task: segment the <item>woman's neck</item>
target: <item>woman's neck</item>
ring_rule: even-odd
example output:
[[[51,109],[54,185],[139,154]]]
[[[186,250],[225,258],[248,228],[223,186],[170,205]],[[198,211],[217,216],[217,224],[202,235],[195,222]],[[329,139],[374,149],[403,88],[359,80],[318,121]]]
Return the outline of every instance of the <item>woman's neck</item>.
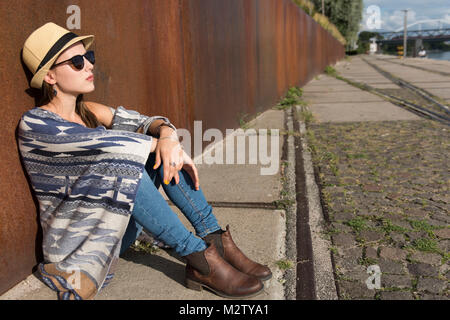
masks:
[[[57,114],[64,119],[68,121],[79,123],[85,125],[78,114],[76,112],[76,101],[77,97],[72,95],[61,93],[63,92],[59,91],[56,97],[55,97],[46,105],[41,107],[45,109],[53,112]]]

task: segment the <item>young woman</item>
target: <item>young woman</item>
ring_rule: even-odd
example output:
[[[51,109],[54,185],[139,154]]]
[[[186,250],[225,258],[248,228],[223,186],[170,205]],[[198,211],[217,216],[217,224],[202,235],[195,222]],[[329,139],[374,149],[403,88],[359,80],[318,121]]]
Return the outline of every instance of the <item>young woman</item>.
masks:
[[[98,103],[83,102],[83,94],[95,90],[94,66],[95,62],[94,51],[88,51],[94,36],[79,36],[53,23],[48,23],[33,32],[24,43],[22,59],[33,74],[31,86],[42,90],[41,105],[24,113],[19,125],[19,146],[22,158],[40,207],[40,218],[43,231],[44,262],[38,266],[42,279],[57,293],[60,299],[92,299],[112,278],[114,265],[119,255],[133,243],[143,228],[168,245],[186,259],[186,286],[199,291],[205,286],[223,297],[238,298],[254,296],[263,290],[263,281],[271,277],[270,269],[247,258],[233,242],[228,226],[225,231],[221,229],[200,188],[197,170],[192,160],[182,149],[174,127],[167,118],[159,116],[148,117],[121,106],[115,109]],[[165,193],[194,226],[196,236],[187,230],[158,191],[161,181]]]

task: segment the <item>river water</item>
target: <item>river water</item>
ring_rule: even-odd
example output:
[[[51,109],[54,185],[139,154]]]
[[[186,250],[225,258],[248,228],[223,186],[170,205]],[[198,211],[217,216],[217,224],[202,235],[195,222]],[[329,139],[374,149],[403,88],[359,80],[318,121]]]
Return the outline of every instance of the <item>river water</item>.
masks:
[[[450,51],[443,51],[439,52],[429,52],[427,56],[430,59],[441,60],[445,60],[450,61]]]

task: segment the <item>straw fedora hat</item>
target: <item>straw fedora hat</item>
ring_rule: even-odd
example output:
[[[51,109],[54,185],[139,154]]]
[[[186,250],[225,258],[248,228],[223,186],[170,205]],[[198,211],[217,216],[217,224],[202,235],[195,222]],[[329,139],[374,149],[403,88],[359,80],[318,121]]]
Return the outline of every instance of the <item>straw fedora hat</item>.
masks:
[[[33,73],[33,77],[30,83],[30,87],[41,89],[43,82],[45,76],[58,57],[60,53],[73,44],[79,41],[83,41],[85,48],[88,49],[93,42],[94,38],[94,35],[79,36],[72,32],[59,26],[52,22],[49,22],[34,31],[26,40],[23,47],[22,56],[24,62],[27,66],[29,70]]]

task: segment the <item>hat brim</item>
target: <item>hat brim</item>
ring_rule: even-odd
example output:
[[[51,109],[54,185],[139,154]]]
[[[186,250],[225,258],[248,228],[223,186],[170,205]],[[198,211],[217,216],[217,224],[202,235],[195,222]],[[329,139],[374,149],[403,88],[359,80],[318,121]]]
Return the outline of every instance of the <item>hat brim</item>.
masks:
[[[54,56],[54,57],[49,60],[33,77],[30,82],[30,86],[34,88],[41,89],[43,84],[44,78],[56,60],[63,51],[72,45],[77,42],[82,41],[87,50],[92,44],[94,40],[94,35],[88,35],[86,36],[80,36],[75,38],[71,40],[58,51]]]

